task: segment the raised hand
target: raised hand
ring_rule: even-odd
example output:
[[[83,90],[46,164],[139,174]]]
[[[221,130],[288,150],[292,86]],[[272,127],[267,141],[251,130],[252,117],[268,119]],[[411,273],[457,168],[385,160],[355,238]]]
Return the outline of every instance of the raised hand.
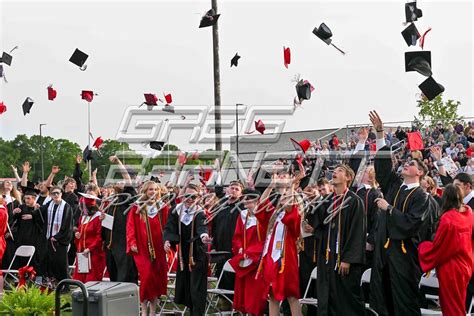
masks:
[[[98,169],[97,171],[97,168],[95,168],[92,172],[92,176],[95,177],[96,177]]]
[[[57,174],[61,169],[60,170],[59,166],[53,166],[51,170],[52,175],[53,174]]]
[[[369,116],[370,120],[372,123],[377,132],[379,132],[383,131],[383,123],[380,117],[376,111],[370,111]]]
[[[22,166],[23,168],[23,173],[27,173],[29,172],[31,168],[29,162],[30,161],[25,161]]]
[[[113,155],[109,157],[109,161],[113,163],[118,163],[120,162],[119,158],[115,155]]]
[[[13,165],[11,165],[11,168],[15,175],[16,173],[17,175],[17,171],[18,171],[16,167]]]
[[[442,155],[441,148],[437,146],[432,146],[430,149],[432,155],[435,160],[438,161],[442,159]]]
[[[82,156],[81,155],[77,155],[76,158],[76,163],[79,164],[82,162]]]
[[[368,129],[366,127],[362,127],[358,130],[358,134],[359,142],[365,142],[368,138]]]

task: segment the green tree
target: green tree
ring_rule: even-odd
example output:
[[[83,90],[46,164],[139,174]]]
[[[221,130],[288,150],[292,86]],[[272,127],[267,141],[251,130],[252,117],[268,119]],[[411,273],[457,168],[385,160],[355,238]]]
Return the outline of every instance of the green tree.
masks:
[[[422,121],[425,120],[430,120],[430,122],[424,125],[431,127],[435,126],[438,122],[442,122],[444,124],[449,124],[454,125],[463,118],[457,114],[458,108],[461,103],[459,101],[449,100],[445,102],[443,100],[442,95],[438,95],[436,98],[429,102],[425,97],[421,97],[417,102],[417,106],[419,110],[418,114]],[[415,118],[418,122],[418,118]]]

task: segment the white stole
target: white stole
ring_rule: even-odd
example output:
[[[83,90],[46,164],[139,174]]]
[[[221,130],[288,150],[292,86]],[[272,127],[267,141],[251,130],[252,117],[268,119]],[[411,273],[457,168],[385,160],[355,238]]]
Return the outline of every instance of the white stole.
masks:
[[[51,237],[56,235],[59,231],[61,226],[63,216],[64,208],[66,204],[65,200],[61,200],[61,202],[57,208],[54,219],[53,217],[52,219],[53,213],[53,209],[56,204],[53,202],[50,203],[48,207],[48,222],[46,236],[48,240]],[[51,224],[52,226],[52,232],[51,229]]]
[[[252,227],[257,225],[257,220],[255,216],[253,215],[249,215],[248,218],[247,217],[248,209],[246,209],[241,211],[241,218],[242,222],[245,226],[245,230],[247,230]],[[246,221],[247,220],[247,223]]]
[[[283,216],[284,218],[285,212],[283,211],[277,215],[277,219],[275,221],[275,226],[273,230],[274,232],[274,240],[273,240],[271,256],[274,262],[275,262],[281,258],[282,253],[284,245],[284,238],[285,226],[282,222]],[[272,231],[267,237],[262,255],[262,259],[267,254],[272,234]]]

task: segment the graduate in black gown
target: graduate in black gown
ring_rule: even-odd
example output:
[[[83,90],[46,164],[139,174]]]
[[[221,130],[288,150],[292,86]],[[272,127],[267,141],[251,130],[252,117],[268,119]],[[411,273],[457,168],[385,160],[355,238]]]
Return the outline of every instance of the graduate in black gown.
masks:
[[[26,187],[22,187],[22,191],[24,195],[24,203],[13,210],[13,220],[15,223],[14,228],[16,232],[15,239],[15,246],[16,248],[27,245],[34,246],[36,250],[30,265],[33,266],[38,276],[42,276],[43,272],[40,265],[40,259],[43,254],[40,243],[42,231],[42,225],[38,222],[34,220],[33,215],[35,211],[36,201],[37,195],[39,194],[39,190],[35,189],[33,183],[29,182]],[[27,262],[27,258],[18,258],[14,264],[15,268],[23,267]]]
[[[80,212],[78,204],[79,200],[78,196],[76,195],[74,191],[76,188],[76,181],[72,178],[67,178],[63,183],[63,194],[62,198],[71,208],[73,220],[73,226],[74,228],[76,223],[74,220],[76,216]],[[68,265],[73,265],[76,257],[76,248],[75,244],[74,239],[72,239],[70,245],[68,253]]]
[[[238,217],[240,216],[240,212],[244,207],[242,200],[242,194],[243,186],[240,181],[232,181],[226,189],[227,191],[225,195],[221,186],[216,187],[216,195],[220,200],[220,204],[213,209],[211,217],[213,242],[212,247],[215,251],[225,251],[229,254],[220,256],[216,263],[215,276],[219,277],[226,261],[232,257],[232,242]],[[224,273],[221,280],[220,286],[225,289],[234,290],[235,276],[233,273]]]
[[[418,285],[421,277],[421,270],[419,266],[416,246],[418,242],[419,232],[424,214],[427,209],[427,195],[420,186],[420,180],[426,174],[427,168],[420,159],[413,159],[405,164],[399,178],[394,170],[390,148],[385,145],[383,123],[376,112],[370,112],[370,118],[377,132],[377,147],[378,151],[375,160],[375,168],[377,181],[380,185],[384,198],[378,199],[377,203],[381,211],[376,230],[374,261],[371,273],[370,305],[380,315],[420,315],[420,297]]]
[[[165,242],[164,247],[167,252],[179,245],[178,256],[178,267],[176,277],[175,297],[174,301],[178,304],[183,304],[189,308],[191,315],[204,315],[207,295],[207,274],[208,270],[207,245],[211,240],[208,235],[205,212],[197,204],[199,199],[198,188],[192,184],[188,184],[185,189],[184,202],[176,205],[169,215],[164,234],[164,238]]]
[[[366,217],[361,199],[353,192],[348,189],[354,178],[354,173],[348,165],[340,165],[333,171],[332,182],[335,191],[328,196],[320,206],[316,208],[314,219],[314,227],[320,241],[318,260],[317,293],[318,297],[318,316],[325,315],[364,315],[364,305],[360,285],[365,259],[366,233]]]
[[[132,256],[126,255],[126,234],[127,212],[131,205],[136,199],[137,193],[135,189],[132,185],[132,180],[127,170],[122,163],[116,156],[111,156],[111,161],[117,164],[121,172],[124,179],[124,183],[117,183],[114,187],[114,194],[108,198],[105,204],[105,212],[113,217],[113,225],[112,230],[103,227],[102,232],[103,238],[105,242],[106,258],[107,268],[111,281],[120,282],[127,282],[138,283],[138,273]]]
[[[36,221],[42,225],[42,235],[40,239],[43,244],[40,249],[44,249],[44,256],[41,261],[44,272],[46,276],[53,278],[58,282],[64,279],[68,278],[68,264],[67,249],[73,237],[72,217],[73,215],[72,210],[68,203],[62,199],[62,189],[57,186],[53,186],[50,190],[51,201],[45,205],[36,210],[34,216]]]

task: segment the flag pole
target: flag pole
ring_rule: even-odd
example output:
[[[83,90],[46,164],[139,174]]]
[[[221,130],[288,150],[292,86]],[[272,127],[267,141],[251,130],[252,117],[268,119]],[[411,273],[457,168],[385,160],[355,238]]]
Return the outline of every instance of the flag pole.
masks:
[[[88,137],[88,144],[89,150],[90,150],[91,143],[90,145],[91,126],[90,107],[90,102],[88,102]],[[91,160],[88,160],[87,162],[88,166],[89,180],[90,182],[92,174],[91,167]]]

